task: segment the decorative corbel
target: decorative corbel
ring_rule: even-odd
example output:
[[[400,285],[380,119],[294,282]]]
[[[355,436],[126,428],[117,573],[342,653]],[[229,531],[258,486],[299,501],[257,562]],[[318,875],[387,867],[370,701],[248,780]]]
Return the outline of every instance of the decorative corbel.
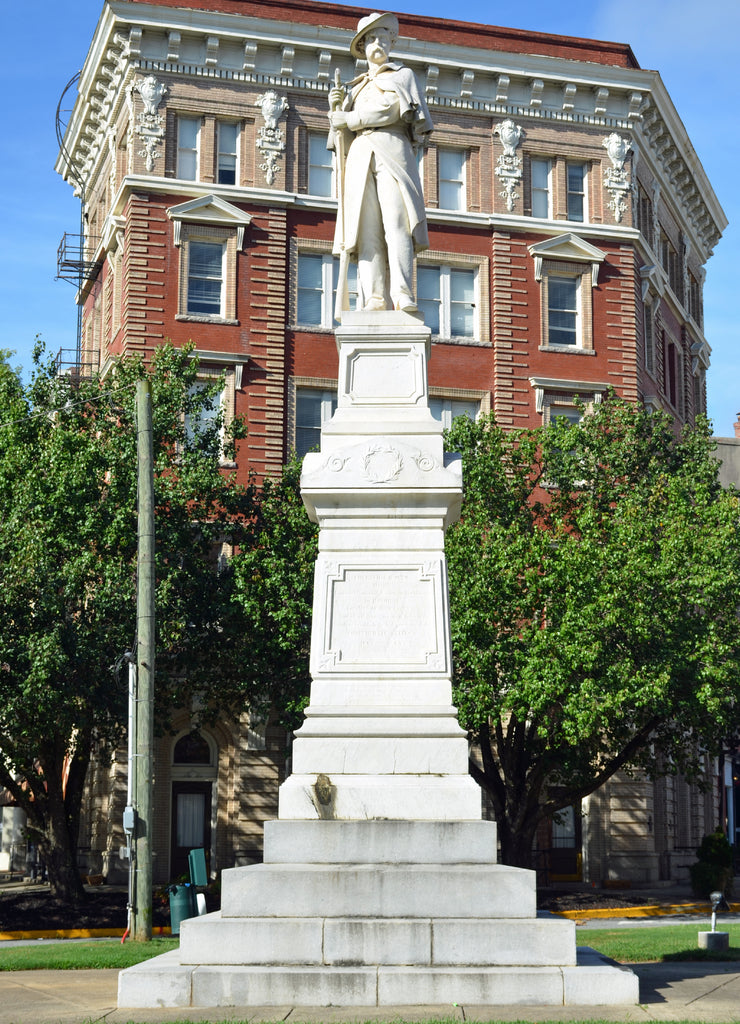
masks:
[[[495,103],[507,104],[510,85],[510,76],[501,73],[497,79]]]
[[[131,58],[139,58],[141,55],[141,44],[143,33],[143,26],[135,25],[130,29],[126,47],[127,56]]]
[[[181,32],[174,30],[170,30],[167,37],[168,39],[167,49],[168,47],[167,58],[168,62],[175,62],[179,61],[181,41]]]
[[[243,70],[248,72],[252,72],[255,70],[258,48],[257,43],[251,40],[247,40],[244,45]]]
[[[294,70],[295,52],[295,47],[288,45],[282,47],[281,56],[281,68],[280,72],[281,76],[286,77],[292,76]]]
[[[594,113],[598,116],[604,116],[607,112],[607,103],[609,96],[609,89],[605,87],[597,87],[594,91],[595,98],[594,103]]]
[[[332,56],[331,52],[327,50],[319,51],[318,58],[318,64],[317,79],[320,81],[329,81],[331,77],[331,60]]]
[[[475,74],[471,69],[466,69],[461,72],[460,81],[461,81],[460,90],[460,95],[463,99],[472,97],[475,78]]]
[[[205,64],[208,66],[216,66],[218,63],[220,39],[216,36],[208,36],[206,39]]]
[[[542,101],[544,90],[544,80],[542,79],[536,78],[532,80],[531,87],[531,91],[529,105],[531,108],[538,109],[542,106]]]
[[[438,90],[438,83],[440,71],[439,66],[430,64],[427,67],[425,87],[425,93],[431,96],[436,94]]]

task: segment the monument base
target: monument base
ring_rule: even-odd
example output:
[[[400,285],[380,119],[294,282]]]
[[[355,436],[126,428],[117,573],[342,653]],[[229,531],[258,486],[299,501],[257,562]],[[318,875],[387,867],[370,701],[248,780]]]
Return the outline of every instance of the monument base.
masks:
[[[221,912],[181,922],[181,948],[120,973],[119,1007],[299,1006],[484,1005],[616,1005],[638,1003],[638,979],[632,971],[612,965],[591,951],[576,957],[574,922],[536,913],[534,872],[496,864],[496,823],[481,821],[279,821],[266,823],[264,864],[224,871]]]

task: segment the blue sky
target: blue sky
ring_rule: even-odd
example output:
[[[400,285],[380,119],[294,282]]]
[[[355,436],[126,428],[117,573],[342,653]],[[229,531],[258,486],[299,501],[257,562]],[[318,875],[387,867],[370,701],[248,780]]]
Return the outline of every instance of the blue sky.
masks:
[[[573,0],[564,6],[548,0],[529,0],[528,4],[495,6],[482,0],[472,0],[456,9],[465,20],[629,43],[642,67],[659,70],[730,223],[710,262],[705,293],[705,332],[713,354],[708,381],[709,411],[717,435],[730,437],[740,405],[740,332],[735,307],[740,261],[740,189],[736,180],[740,163],[740,134],[735,96],[740,47],[740,4],[735,0],[672,0]],[[49,351],[74,347],[76,322],[73,285],[55,280],[57,247],[64,232],[78,232],[79,206],[70,189],[53,171],[56,156],[55,111],[65,85],[82,65],[102,7],[102,0],[41,0],[33,5],[5,4],[2,16],[7,47],[0,68],[2,98],[2,152],[0,162],[0,347],[16,351],[16,363],[28,369],[35,336],[41,333]],[[395,11],[446,17],[451,6],[441,0],[398,0]]]

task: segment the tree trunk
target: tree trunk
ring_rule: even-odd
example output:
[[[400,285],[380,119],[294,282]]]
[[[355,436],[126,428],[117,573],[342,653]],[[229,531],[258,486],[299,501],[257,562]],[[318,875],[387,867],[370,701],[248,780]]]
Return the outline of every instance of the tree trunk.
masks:
[[[534,842],[538,820],[528,820],[524,822],[515,830],[511,828],[508,822],[505,820],[498,822],[498,831],[501,844],[501,857],[502,863],[512,866],[523,868],[532,869],[536,867],[535,859]]]
[[[492,730],[487,723],[479,728],[477,737],[481,756],[482,768],[471,759],[470,770],[475,779],[490,795],[498,828],[502,863],[512,866],[533,869],[535,865],[534,842],[538,825],[542,817],[540,802],[543,777],[528,771],[529,763],[526,752],[526,729],[518,726],[512,716],[507,726],[509,734],[505,735],[504,726],[499,722]],[[500,756],[504,746],[506,757]]]
[[[65,841],[68,837],[65,829],[60,836],[59,831],[51,828],[50,835],[44,836],[40,841],[40,853],[46,868],[52,896],[67,903],[78,903],[86,897],[77,863],[76,849],[72,849]]]
[[[81,731],[76,738],[73,750],[68,759],[66,787],[64,781],[66,756],[58,747],[49,749],[39,759],[43,772],[43,796],[37,789],[32,814],[37,833],[40,853],[46,869],[52,895],[65,902],[74,903],[86,898],[77,861],[80,814],[83,784],[90,755],[89,737]]]

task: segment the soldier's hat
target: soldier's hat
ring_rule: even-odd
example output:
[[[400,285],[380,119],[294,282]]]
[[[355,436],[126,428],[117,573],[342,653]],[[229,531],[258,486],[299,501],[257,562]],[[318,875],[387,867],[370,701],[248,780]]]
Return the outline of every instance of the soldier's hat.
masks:
[[[397,17],[391,13],[373,13],[360,19],[356,33],[350,45],[350,53],[357,59],[364,59],[364,50],[359,48],[361,41],[369,30],[380,27],[386,28],[391,32],[393,45],[396,41],[399,33],[399,25]]]

